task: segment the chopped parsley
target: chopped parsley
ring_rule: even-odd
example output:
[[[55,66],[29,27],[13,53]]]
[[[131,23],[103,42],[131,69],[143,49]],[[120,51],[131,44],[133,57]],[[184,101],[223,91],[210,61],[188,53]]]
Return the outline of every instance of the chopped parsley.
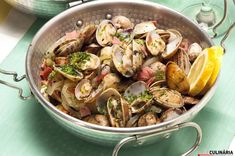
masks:
[[[140,93],[140,95],[139,96],[135,95],[125,96],[127,97],[125,97],[129,104],[131,103],[138,98],[143,99],[141,100],[147,101],[151,99],[152,99],[153,96],[152,95],[149,91],[145,90],[144,92]]]
[[[139,45],[144,45],[145,44],[144,40],[140,39],[136,39],[136,41],[135,39],[136,43],[141,44]]]
[[[54,70],[49,74],[48,79],[51,80],[56,76],[57,72]]]
[[[62,71],[67,74],[75,76],[79,74],[77,72],[72,66],[68,65],[63,65],[65,66],[61,66],[61,71]]]
[[[88,61],[89,61],[91,57],[88,53],[84,52],[75,52],[77,53],[73,53],[68,56],[69,60],[69,64],[76,69],[78,69],[78,70],[82,68],[83,64],[84,64]]]
[[[129,40],[130,36],[130,34],[126,33],[118,33],[118,32],[114,35],[121,41]]]

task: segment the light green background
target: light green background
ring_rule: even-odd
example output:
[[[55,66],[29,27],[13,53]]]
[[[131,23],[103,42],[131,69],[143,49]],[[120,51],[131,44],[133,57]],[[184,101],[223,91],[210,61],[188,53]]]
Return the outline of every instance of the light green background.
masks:
[[[112,151],[111,147],[104,147],[87,142],[78,138],[71,134],[61,127],[51,119],[38,102],[34,99],[27,101],[23,101],[17,98],[17,92],[0,84],[0,156],[62,156],[66,155],[71,156],[102,156],[111,155]],[[220,150],[227,149],[235,133],[235,49],[234,45],[235,41],[235,30],[226,43],[228,49],[223,61],[223,64],[217,91],[206,107],[202,110],[194,120],[197,123],[201,126],[203,133],[203,137],[201,145],[193,155],[200,153],[208,153],[209,150]],[[196,137],[194,133],[190,128],[177,132],[169,138],[158,143],[144,147],[121,150],[120,155],[132,155],[139,156],[143,155],[148,156],[157,155],[161,156],[165,155],[170,156],[178,155],[190,147]],[[0,65],[0,67],[9,70],[16,71],[21,74],[24,74],[24,64],[27,48],[37,30],[47,21],[38,19],[10,54]],[[190,4],[190,0],[174,0],[160,1],[154,0],[177,10],[181,10]],[[231,0],[228,0],[230,5],[229,14],[232,19],[235,14],[235,7]],[[0,75],[0,79],[12,82],[9,76]],[[25,90],[29,90],[26,82],[20,82],[18,85],[22,86]],[[222,5],[222,0],[212,2]],[[214,41],[218,44],[221,37]]]

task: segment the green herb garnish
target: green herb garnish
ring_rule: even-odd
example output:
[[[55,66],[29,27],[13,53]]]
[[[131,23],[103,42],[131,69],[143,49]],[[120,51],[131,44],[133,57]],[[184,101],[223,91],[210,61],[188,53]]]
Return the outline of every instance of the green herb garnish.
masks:
[[[84,52],[75,52],[77,53],[73,53],[68,56],[69,60],[69,64],[73,67],[79,70],[80,69],[82,68],[83,64],[84,64],[88,61],[89,61],[91,57],[88,53]]]
[[[130,34],[126,33],[118,33],[118,31],[115,35],[120,41],[124,41],[129,39],[130,38]]]
[[[48,80],[52,80],[56,75],[58,73],[54,70],[49,74],[48,79]]]
[[[140,39],[136,39],[136,41],[135,39],[136,43],[141,44],[139,45],[144,45],[145,44],[144,40]]]
[[[140,95],[139,96],[135,95],[126,96],[125,98],[128,102],[129,104],[136,100],[138,98],[143,99],[141,100],[147,101],[151,99],[152,99],[153,96],[152,95],[149,91],[145,90],[144,92],[140,93]]]
[[[68,65],[63,65],[65,66],[61,66],[61,71],[62,71],[67,74],[75,76],[79,74],[77,72],[72,66]]]

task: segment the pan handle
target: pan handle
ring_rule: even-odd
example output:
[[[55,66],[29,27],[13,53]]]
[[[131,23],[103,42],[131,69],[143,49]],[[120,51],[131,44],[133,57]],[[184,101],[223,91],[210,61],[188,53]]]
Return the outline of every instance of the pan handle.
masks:
[[[221,47],[224,49],[224,54],[226,52],[226,48],[224,43],[228,37],[231,33],[233,29],[235,26],[235,22],[233,22],[233,24],[229,27],[224,36],[220,42]]]
[[[158,135],[165,134],[178,130],[184,128],[191,127],[195,129],[197,133],[196,141],[195,142],[191,148],[180,156],[187,156],[191,154],[194,150],[198,148],[199,144],[201,143],[202,137],[202,131],[199,125],[193,122],[186,122],[177,125],[173,127],[171,127],[165,130],[159,131],[154,133],[139,135],[135,135],[127,137],[123,139],[115,146],[113,151],[112,156],[118,156],[118,153],[122,146],[129,142],[133,141],[137,141],[137,142],[142,140],[143,139]]]
[[[0,80],[0,84],[2,84],[11,88],[18,90],[18,94],[20,98],[20,99],[24,100],[28,100],[29,99],[33,96],[32,91],[30,95],[26,96],[23,95],[23,89],[15,85],[2,80]],[[19,82],[26,78],[26,75],[21,75],[23,76],[18,77],[18,74],[15,72],[10,71],[6,71],[2,69],[0,69],[0,73],[7,75],[11,75],[13,76],[13,80],[16,82]]]
[[[213,34],[212,38],[218,37],[217,36],[217,34],[216,29],[223,23],[226,18],[227,14],[227,0],[224,0],[224,11],[222,19],[214,26],[212,30],[214,34]]]

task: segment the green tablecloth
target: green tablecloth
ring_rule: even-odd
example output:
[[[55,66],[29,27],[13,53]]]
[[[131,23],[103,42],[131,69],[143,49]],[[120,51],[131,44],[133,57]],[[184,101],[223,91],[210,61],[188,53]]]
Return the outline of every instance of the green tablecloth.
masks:
[[[51,119],[38,102],[34,99],[23,101],[17,98],[17,92],[0,84],[0,155],[3,156],[15,155],[20,156],[61,156],[65,155],[74,156],[84,155],[89,156],[102,156],[111,155],[113,148],[99,146],[99,145],[92,144],[74,136],[58,125]],[[235,56],[234,45],[235,39],[235,31],[226,43],[228,49],[223,61],[223,64],[218,87],[215,94],[208,104],[198,115],[193,121],[197,123],[201,126],[203,133],[203,137],[201,145],[193,155],[197,155],[199,153],[208,153],[209,150],[219,150],[228,149],[230,143],[235,133],[235,90],[234,92],[235,84]],[[158,143],[144,147],[125,149],[120,152],[120,155],[133,155],[137,156],[144,155],[169,155],[167,156],[178,155],[190,147],[196,137],[194,133],[190,128],[177,132],[168,139]],[[37,30],[47,21],[38,19],[6,59],[2,62],[0,67],[9,70],[16,71],[21,74],[24,74],[24,64],[27,48]],[[191,3],[186,0],[185,1],[177,0],[172,2],[173,1],[161,1],[159,2],[173,8],[179,10],[180,10]],[[0,75],[0,79],[12,82],[9,76]],[[28,88],[27,82],[21,82],[18,85],[22,86],[26,91]],[[214,41],[218,44],[221,38],[219,38]],[[230,7],[230,14],[233,13]]]

